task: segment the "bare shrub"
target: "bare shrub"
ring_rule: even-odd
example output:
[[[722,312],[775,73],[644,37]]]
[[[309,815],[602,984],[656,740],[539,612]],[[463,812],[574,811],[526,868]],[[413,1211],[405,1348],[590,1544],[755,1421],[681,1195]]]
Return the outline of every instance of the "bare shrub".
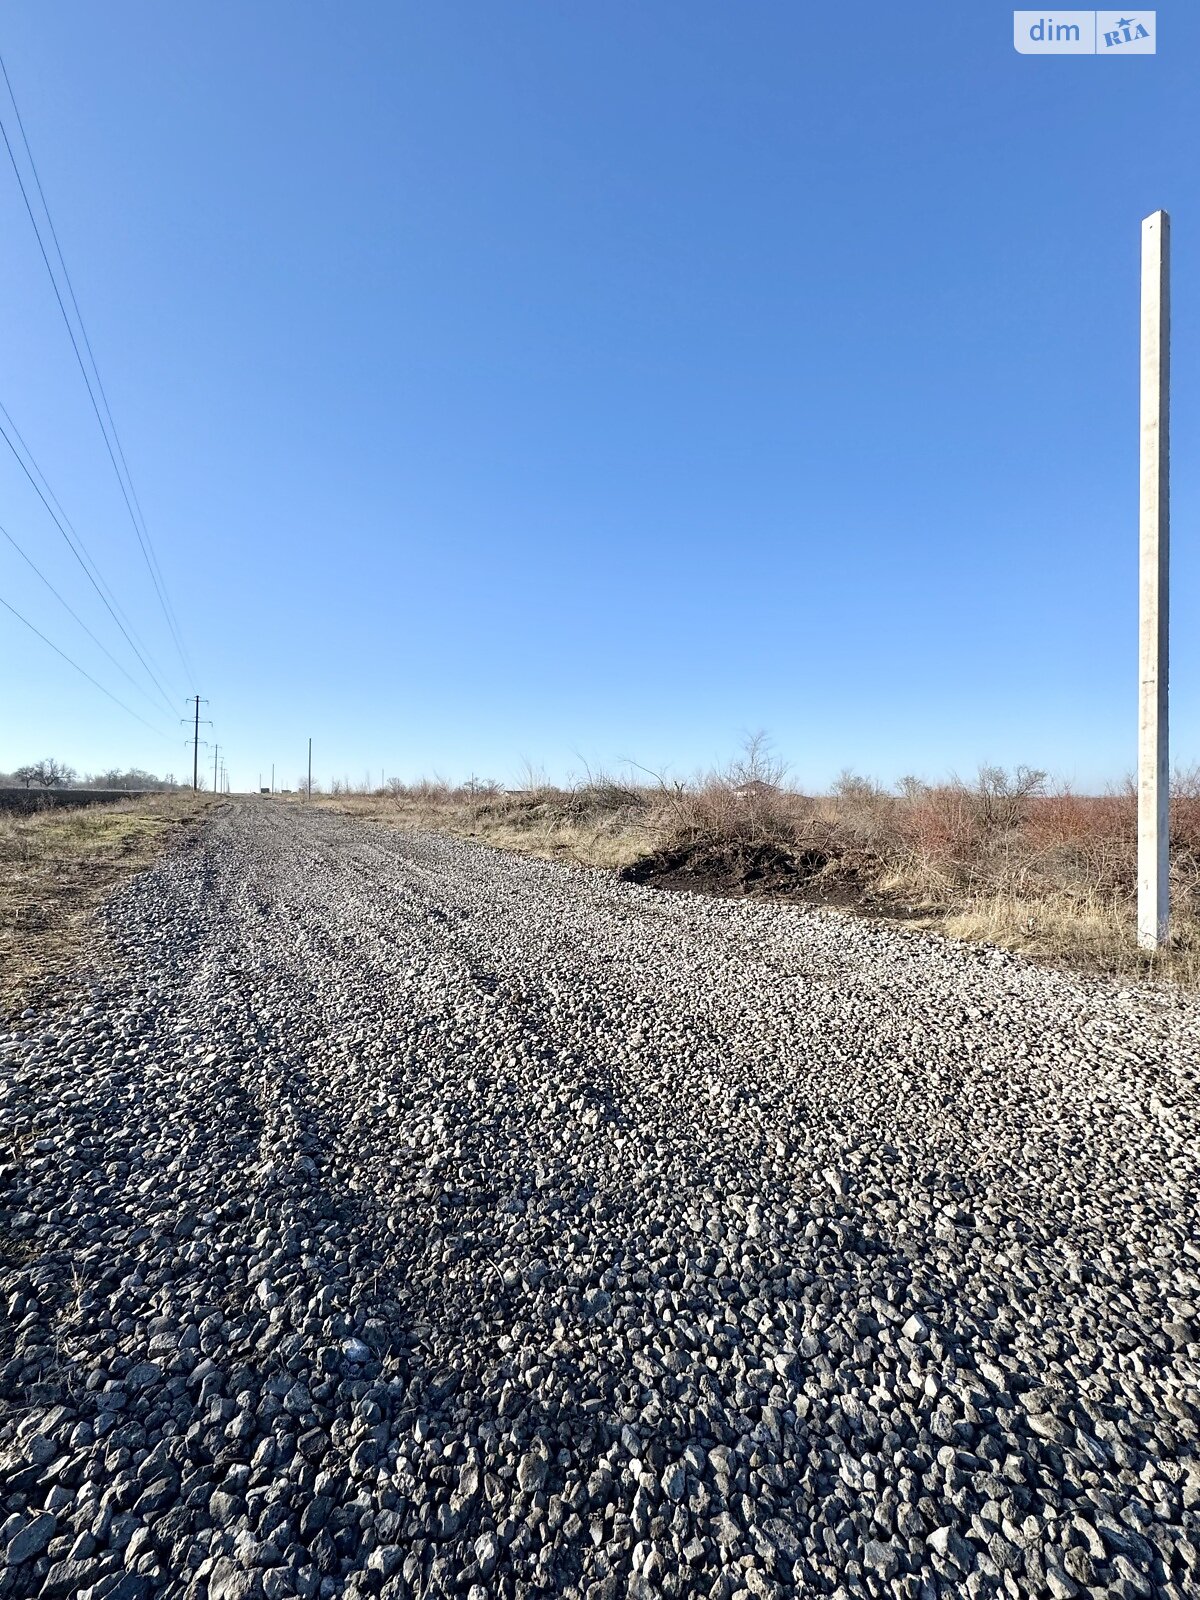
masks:
[[[660,830],[673,842],[709,841],[721,844],[789,844],[797,838],[800,808],[799,797],[784,785],[788,765],[774,756],[764,733],[749,735],[738,758],[687,783],[656,775],[655,814]]]
[[[835,781],[827,809],[834,832],[844,840],[845,848],[872,856],[878,860],[893,859],[902,852],[905,843],[899,815],[902,804],[901,798],[890,793],[874,779],[863,777],[845,768]]]
[[[461,792],[468,798],[473,801],[493,799],[503,793],[503,787],[498,780],[478,777],[473,773],[461,787]]]
[[[589,822],[622,817],[640,817],[648,810],[651,797],[645,787],[600,769],[594,770],[584,761],[584,777],[571,784],[568,791],[568,809],[572,815]]]
[[[1010,875],[1015,864],[1026,865],[1020,834],[1045,790],[1046,778],[1041,770],[1020,766],[1011,773],[996,766],[983,766],[973,786],[955,778],[935,785],[911,776],[902,779],[894,796],[877,789],[873,794],[856,779],[851,790],[851,804],[874,819],[873,844],[883,858],[907,872],[931,895]]]
[[[449,801],[452,791],[450,784],[444,779],[436,775],[429,779],[421,779],[409,786],[408,793],[411,798],[425,805],[444,805]]]
[[[1136,804],[1131,794],[1112,791],[1100,796],[1081,796],[1065,786],[1036,798],[1021,829],[1021,844],[1033,863],[1033,871],[1046,884],[1057,884],[1073,894],[1123,896],[1135,893],[1136,847]]]
[[[909,780],[903,803],[897,814],[898,854],[906,858],[906,864],[922,869],[931,887],[945,883],[960,875],[962,867],[978,855],[980,840],[977,815],[964,788],[960,783],[933,784]]]
[[[1031,802],[1046,792],[1046,772],[1020,765],[1011,774],[998,766],[980,766],[977,782],[971,793],[979,824],[984,833],[992,835],[1009,831],[1021,825],[1028,818]]]
[[[516,792],[530,799],[539,799],[555,792],[555,788],[550,782],[544,769],[532,761],[529,757],[524,757],[521,764],[519,779],[515,788]]]
[[[1200,860],[1200,763],[1185,769],[1176,769],[1172,777],[1170,803],[1170,826],[1172,846],[1185,850]]]
[[[876,780],[858,775],[848,768],[844,768],[835,781],[832,790],[833,797],[848,809],[869,811],[885,807],[891,799],[886,790]],[[916,780],[903,780],[910,783]]]

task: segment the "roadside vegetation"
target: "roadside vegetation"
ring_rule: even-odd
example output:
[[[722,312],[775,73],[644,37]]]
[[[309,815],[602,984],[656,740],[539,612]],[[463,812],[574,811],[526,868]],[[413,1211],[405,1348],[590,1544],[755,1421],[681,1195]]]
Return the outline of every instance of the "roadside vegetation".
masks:
[[[1132,784],[1100,795],[1081,795],[1032,769],[983,767],[973,779],[932,783],[908,777],[889,788],[847,771],[828,795],[808,796],[794,787],[761,738],[755,738],[738,761],[685,782],[641,771],[624,776],[590,772],[569,786],[552,785],[531,772],[517,790],[479,779],[456,787],[436,780],[377,787],[340,782],[313,801],[394,826],[437,829],[538,856],[616,870],[635,882],[723,894],[787,897],[849,908],[1121,977],[1155,976],[1200,988],[1200,768],[1176,774],[1171,803],[1172,948],[1156,956],[1137,949],[1134,933],[1136,886],[1136,802]]]
[[[189,791],[152,794],[104,805],[47,809],[24,813],[0,810],[0,1018],[35,1000],[41,986],[78,962],[92,914],[100,899],[123,878],[149,865],[179,830],[198,819],[212,799]]]
[[[53,757],[45,757],[25,764],[8,773],[0,773],[0,788],[24,788],[28,790],[126,790],[130,791],[169,790],[174,791],[191,790],[190,782],[177,782],[173,776],[162,778],[143,769],[111,767],[100,773],[79,773],[74,767]]]

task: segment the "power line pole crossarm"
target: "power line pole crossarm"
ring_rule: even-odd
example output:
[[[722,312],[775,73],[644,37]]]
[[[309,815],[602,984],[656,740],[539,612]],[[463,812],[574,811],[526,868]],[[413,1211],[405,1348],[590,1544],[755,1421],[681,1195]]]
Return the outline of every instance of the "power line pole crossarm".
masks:
[[[198,753],[201,742],[199,738],[199,728],[202,720],[199,713],[201,703],[209,703],[197,695],[190,698],[194,701],[194,715],[193,722],[194,730],[192,742],[193,746],[193,792],[198,791]],[[211,719],[203,719],[205,725],[211,726]]]
[[[1160,209],[1142,222],[1141,300],[1139,578],[1138,886],[1137,941],[1143,949],[1157,950],[1167,943],[1169,922],[1169,342],[1170,325],[1169,215]]]

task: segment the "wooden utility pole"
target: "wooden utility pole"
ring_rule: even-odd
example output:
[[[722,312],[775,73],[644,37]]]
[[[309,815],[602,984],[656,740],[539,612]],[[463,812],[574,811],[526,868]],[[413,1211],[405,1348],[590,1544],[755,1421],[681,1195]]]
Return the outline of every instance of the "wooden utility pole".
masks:
[[[1141,948],[1158,949],[1167,941],[1169,918],[1169,382],[1169,216],[1160,209],[1142,222],[1141,300],[1139,600],[1138,867],[1137,935]]]

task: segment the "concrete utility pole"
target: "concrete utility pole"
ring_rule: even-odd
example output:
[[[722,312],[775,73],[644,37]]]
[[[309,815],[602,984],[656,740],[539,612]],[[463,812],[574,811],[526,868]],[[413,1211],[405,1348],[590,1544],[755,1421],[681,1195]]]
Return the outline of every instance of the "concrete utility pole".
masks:
[[[199,715],[199,709],[202,702],[201,696],[188,697],[194,700],[194,728],[193,739],[189,742],[193,743],[193,788],[194,792],[198,790],[198,752],[200,743],[199,736],[199,727],[202,720]],[[205,725],[211,725],[210,719],[203,719]],[[186,725],[186,719],[179,719]],[[209,703],[205,699],[202,703]]]
[[[1137,943],[1144,949],[1159,949],[1167,941],[1169,917],[1169,743],[1168,739],[1169,675],[1169,215],[1160,209],[1142,222],[1140,420],[1138,843]]]
[[[218,768],[219,744],[214,744],[214,766],[213,789],[215,795],[218,791]]]
[[[312,742],[311,737],[308,738],[308,765],[307,788],[307,801],[311,804],[311,785],[312,781],[311,770]]]
[[[275,790],[274,763],[272,763],[271,770],[271,793],[274,794]]]

